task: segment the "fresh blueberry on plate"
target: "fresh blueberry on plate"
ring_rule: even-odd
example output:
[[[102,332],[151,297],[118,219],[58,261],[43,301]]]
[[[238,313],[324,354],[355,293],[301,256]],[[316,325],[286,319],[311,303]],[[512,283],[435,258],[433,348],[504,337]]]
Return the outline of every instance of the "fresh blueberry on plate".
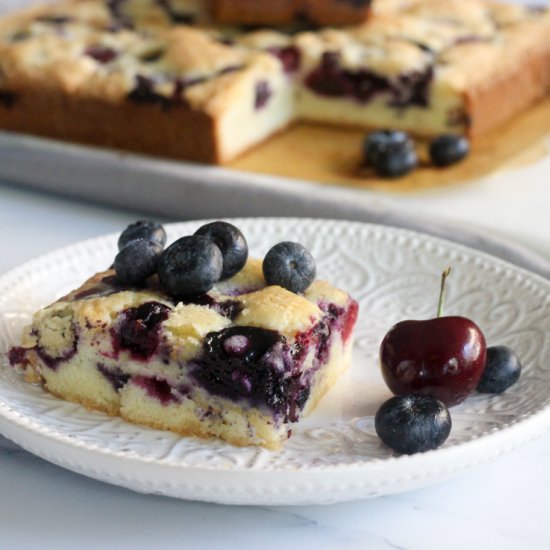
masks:
[[[502,393],[518,381],[521,373],[522,367],[520,360],[516,353],[510,348],[506,346],[494,346],[488,348],[485,368],[482,376],[477,388],[478,392],[498,394]]]
[[[440,401],[432,396],[421,394],[406,394],[393,397],[386,401],[378,410],[375,416],[375,429],[382,442],[388,447],[401,454],[412,454],[435,449],[443,444],[450,434],[452,423],[448,408]]]

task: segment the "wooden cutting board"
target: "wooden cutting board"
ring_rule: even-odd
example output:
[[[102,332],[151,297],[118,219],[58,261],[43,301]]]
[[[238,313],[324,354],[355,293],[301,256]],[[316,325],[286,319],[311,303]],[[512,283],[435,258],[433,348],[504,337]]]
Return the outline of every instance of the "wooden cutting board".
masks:
[[[382,190],[388,192],[408,192],[436,187],[461,184],[503,170],[536,162],[550,152],[550,99],[547,99],[492,133],[473,142],[471,155],[460,164],[444,169],[438,169],[428,166],[427,143],[419,142],[418,146],[422,167],[411,174],[398,179],[386,180],[378,178],[361,167],[361,145],[366,132],[362,130],[300,123],[276,135],[232,163],[231,167],[241,170],[313,181],[326,184]]]

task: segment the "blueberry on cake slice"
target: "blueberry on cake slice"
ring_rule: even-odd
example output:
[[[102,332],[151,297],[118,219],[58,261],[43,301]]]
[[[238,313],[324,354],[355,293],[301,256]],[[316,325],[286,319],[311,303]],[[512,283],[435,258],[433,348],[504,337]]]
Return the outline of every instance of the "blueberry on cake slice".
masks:
[[[220,438],[235,445],[258,445],[277,450],[291,434],[292,425],[308,414],[349,365],[354,327],[357,316],[357,303],[346,293],[315,277],[315,263],[308,250],[296,243],[278,243],[262,260],[249,258],[246,240],[236,227],[223,221],[202,226],[195,234],[180,238],[164,250],[165,234],[162,226],[147,221],[131,225],[121,236],[113,268],[93,276],[79,288],[36,313],[20,344],[9,351],[10,364],[23,370],[28,381],[43,383],[46,389],[58,397],[150,427],[206,438]]]
[[[263,2],[256,0],[211,0],[211,9],[214,20],[224,23],[251,25],[291,25],[295,23],[307,22],[316,25],[346,25],[363,22],[367,17],[370,9],[371,0],[272,0],[268,2]]]

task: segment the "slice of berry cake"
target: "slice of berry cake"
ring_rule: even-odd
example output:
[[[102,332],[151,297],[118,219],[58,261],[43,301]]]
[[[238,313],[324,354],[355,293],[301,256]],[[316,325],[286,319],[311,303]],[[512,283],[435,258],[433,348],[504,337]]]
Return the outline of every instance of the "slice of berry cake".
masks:
[[[76,290],[36,313],[20,344],[9,351],[10,364],[24,370],[27,380],[42,383],[55,396],[150,427],[206,438],[217,437],[235,445],[259,445],[276,450],[291,435],[292,425],[308,414],[349,365],[358,304],[345,292],[314,278],[315,270],[310,254],[296,243],[280,243],[262,261],[247,258],[246,241],[234,226],[219,221],[193,236],[183,237],[164,250],[162,242],[154,242],[150,224],[137,224],[141,232],[124,242],[112,268],[92,277]]]

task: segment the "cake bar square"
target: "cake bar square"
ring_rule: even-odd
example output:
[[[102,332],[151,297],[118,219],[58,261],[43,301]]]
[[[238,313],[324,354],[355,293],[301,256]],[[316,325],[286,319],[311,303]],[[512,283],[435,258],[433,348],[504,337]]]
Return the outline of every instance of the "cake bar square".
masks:
[[[163,291],[155,275],[144,288],[130,288],[118,285],[113,269],[98,273],[74,291],[36,313],[20,345],[11,349],[9,353],[10,364],[23,370],[28,381],[42,383],[49,392],[61,398],[146,426],[206,438],[216,437],[235,445],[259,445],[272,449],[279,449],[290,435],[294,424],[311,411],[349,365],[353,338],[352,334],[358,311],[357,303],[347,293],[317,279],[303,294],[295,294],[281,287],[266,284],[260,260],[249,259],[244,268],[232,278],[218,283],[208,293],[183,301],[173,299]]]

